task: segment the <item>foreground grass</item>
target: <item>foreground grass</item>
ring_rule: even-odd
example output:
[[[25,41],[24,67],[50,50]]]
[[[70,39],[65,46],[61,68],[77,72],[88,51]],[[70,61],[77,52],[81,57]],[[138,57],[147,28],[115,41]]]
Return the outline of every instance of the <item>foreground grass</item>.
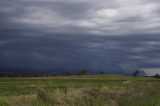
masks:
[[[146,78],[140,77],[134,78],[126,76],[112,75],[103,75],[101,76],[72,76],[64,77],[66,76],[56,77],[48,77],[26,78],[0,78],[0,106],[160,106],[160,80],[151,78]]]

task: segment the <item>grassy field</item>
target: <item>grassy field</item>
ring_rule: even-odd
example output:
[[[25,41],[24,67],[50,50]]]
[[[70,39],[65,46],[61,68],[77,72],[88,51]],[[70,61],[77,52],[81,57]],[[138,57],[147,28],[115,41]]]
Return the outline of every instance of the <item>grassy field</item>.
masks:
[[[82,76],[66,76],[44,77],[10,78],[0,78],[0,106],[160,106],[160,80],[158,79],[146,77],[134,77],[136,78],[126,76],[116,75],[97,75],[93,76],[87,75]]]

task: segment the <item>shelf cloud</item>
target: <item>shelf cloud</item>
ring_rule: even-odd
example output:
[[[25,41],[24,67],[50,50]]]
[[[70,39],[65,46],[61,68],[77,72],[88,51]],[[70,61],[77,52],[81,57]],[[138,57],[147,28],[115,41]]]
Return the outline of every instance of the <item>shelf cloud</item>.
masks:
[[[6,1],[2,0],[0,3],[0,67],[2,71],[6,69],[35,70],[46,71],[50,72],[55,71],[71,71],[83,69],[98,71],[105,71],[111,73],[130,73],[130,70],[136,68],[140,69],[151,68],[160,68],[159,64],[160,60],[159,56],[160,50],[160,11],[159,0],[109,0],[43,0],[22,0]],[[125,66],[130,67],[131,68],[126,68]]]

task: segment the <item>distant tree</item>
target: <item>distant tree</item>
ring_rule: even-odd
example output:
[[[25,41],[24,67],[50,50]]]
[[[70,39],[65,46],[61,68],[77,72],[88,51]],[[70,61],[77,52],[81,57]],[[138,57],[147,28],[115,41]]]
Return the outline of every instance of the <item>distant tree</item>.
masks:
[[[100,71],[99,74],[103,75],[105,73],[102,71]]]
[[[87,70],[82,70],[77,74],[80,75],[86,75],[87,74]]]
[[[154,78],[158,78],[159,80],[160,76],[157,72],[157,74],[155,74]]]
[[[138,76],[140,72],[139,70],[135,70],[132,75],[134,77]]]

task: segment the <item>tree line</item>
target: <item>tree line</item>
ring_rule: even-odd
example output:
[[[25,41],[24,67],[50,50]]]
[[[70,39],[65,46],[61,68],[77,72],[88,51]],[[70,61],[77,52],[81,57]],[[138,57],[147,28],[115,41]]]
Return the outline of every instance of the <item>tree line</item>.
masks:
[[[63,75],[67,76],[74,75],[89,75],[89,72],[86,70],[81,70],[75,73],[71,73],[67,72],[69,73],[57,74],[53,73],[55,74],[48,74],[34,73],[35,72],[31,73],[17,73],[19,72],[15,73],[17,72],[11,73],[0,73],[0,77],[33,77],[48,76],[58,76]],[[133,78],[134,77],[140,76],[140,71],[139,70],[135,70],[132,74]],[[160,79],[158,78],[160,78],[160,74],[156,73],[158,74],[156,74],[153,76],[152,77]],[[106,74],[102,71],[98,71],[100,72],[96,74],[102,75]]]

